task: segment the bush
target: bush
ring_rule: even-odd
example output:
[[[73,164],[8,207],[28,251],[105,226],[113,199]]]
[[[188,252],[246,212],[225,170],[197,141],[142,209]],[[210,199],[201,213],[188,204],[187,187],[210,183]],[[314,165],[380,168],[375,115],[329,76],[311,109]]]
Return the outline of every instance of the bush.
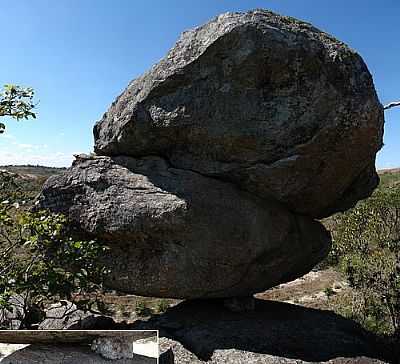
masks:
[[[357,320],[368,329],[380,334],[392,334],[400,337],[400,187],[395,185],[389,188],[378,189],[372,197],[360,203],[352,210],[336,217],[336,227],[333,233],[333,249],[331,255],[331,259],[336,261],[341,269],[345,274],[353,291],[352,297],[346,304],[350,305],[346,310],[342,310],[347,316]]]
[[[140,317],[150,316],[153,312],[153,310],[149,307],[147,306],[146,302],[142,301],[140,301],[136,303],[136,307],[135,310],[136,314]]]
[[[324,292],[328,299],[334,295],[335,295],[335,291],[330,287],[326,287],[324,290]]]
[[[170,306],[167,300],[165,299],[161,299],[157,304],[157,312],[159,313],[163,313],[167,311],[167,310]]]

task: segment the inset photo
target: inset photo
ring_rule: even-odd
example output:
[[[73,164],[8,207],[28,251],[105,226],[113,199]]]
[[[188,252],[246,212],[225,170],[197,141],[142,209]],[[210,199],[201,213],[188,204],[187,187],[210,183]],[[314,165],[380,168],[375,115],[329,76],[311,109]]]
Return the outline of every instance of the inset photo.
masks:
[[[0,364],[24,364],[33,363],[48,364],[52,363],[75,364],[115,364],[157,364],[159,355],[158,344],[158,330],[152,330],[46,330],[0,330]]]

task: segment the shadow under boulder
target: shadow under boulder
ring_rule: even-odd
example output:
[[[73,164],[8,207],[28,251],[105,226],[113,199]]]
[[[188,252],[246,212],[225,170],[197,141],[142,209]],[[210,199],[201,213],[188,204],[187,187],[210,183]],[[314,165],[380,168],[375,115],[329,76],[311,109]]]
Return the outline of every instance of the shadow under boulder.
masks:
[[[170,309],[160,316],[155,316],[147,322],[139,321],[132,325],[134,329],[160,329],[161,358],[166,363],[283,363],[302,362],[361,363],[373,363],[389,359],[384,355],[385,349],[376,338],[364,330],[354,322],[328,311],[317,310],[280,302],[256,300],[254,311],[234,313],[226,309],[220,300],[208,301],[197,300],[184,302]]]

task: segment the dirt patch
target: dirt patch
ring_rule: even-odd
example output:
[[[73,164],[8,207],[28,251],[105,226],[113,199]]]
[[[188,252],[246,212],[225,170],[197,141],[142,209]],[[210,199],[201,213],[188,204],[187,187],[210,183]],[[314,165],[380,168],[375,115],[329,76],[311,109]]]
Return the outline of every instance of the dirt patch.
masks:
[[[278,301],[296,304],[299,304],[306,307],[322,309],[327,309],[334,310],[330,302],[332,297],[344,294],[349,289],[348,284],[342,275],[338,272],[330,268],[325,270],[316,271],[312,271],[302,277],[290,282],[280,285],[265,292],[256,295],[256,297],[261,299]]]

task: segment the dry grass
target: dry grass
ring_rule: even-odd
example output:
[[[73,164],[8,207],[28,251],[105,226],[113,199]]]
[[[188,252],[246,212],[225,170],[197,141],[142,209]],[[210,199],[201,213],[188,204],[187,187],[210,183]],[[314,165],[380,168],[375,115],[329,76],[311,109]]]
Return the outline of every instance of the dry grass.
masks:
[[[340,273],[331,268],[329,269],[311,272],[302,277],[295,280],[278,286],[263,293],[257,294],[256,297],[262,299],[279,301],[297,304],[307,307],[321,309],[334,310],[334,303],[337,298],[345,294],[346,291],[349,290],[347,283],[343,278]]]

